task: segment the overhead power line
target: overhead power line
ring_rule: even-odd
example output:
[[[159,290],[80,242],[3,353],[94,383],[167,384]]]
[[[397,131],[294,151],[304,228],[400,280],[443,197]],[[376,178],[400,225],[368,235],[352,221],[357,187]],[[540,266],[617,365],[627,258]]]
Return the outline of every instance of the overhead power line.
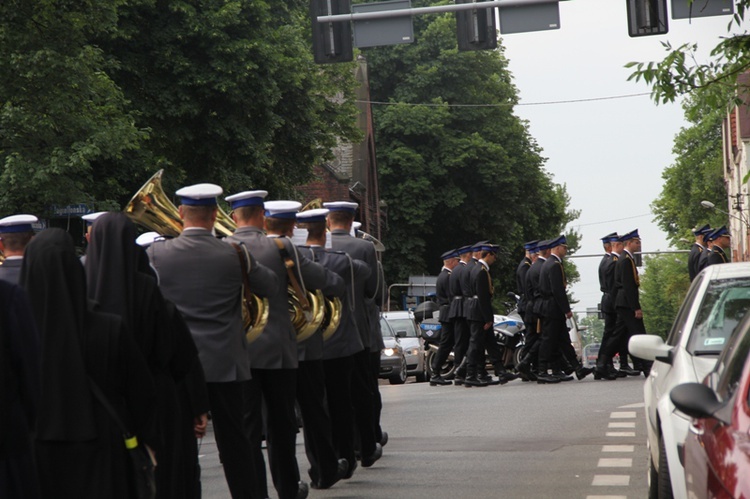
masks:
[[[638,218],[652,215],[649,213],[645,214],[637,215],[629,217],[603,221],[581,224],[573,224],[573,227],[580,227],[610,223]]]
[[[485,104],[460,104],[438,103],[417,103],[395,102],[390,102],[363,100],[356,100],[357,103],[362,103],[374,105],[392,105],[413,106],[436,107],[454,107],[458,108],[463,107],[469,108],[492,107],[530,106],[565,104],[598,101],[612,100],[629,98],[647,96],[651,95],[649,91],[644,93],[628,94],[611,96],[564,100],[556,101],[549,101],[526,103],[519,103],[515,104],[507,103]]]

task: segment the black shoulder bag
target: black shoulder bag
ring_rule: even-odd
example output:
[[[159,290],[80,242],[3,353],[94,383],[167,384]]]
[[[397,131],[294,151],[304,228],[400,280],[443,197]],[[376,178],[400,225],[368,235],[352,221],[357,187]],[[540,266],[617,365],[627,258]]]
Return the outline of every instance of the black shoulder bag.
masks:
[[[93,393],[112,418],[122,433],[124,441],[128,454],[132,476],[132,482],[137,499],[155,499],[156,493],[155,466],[148,452],[145,447],[139,444],[137,437],[129,432],[117,413],[97,384],[89,377],[90,386]]]

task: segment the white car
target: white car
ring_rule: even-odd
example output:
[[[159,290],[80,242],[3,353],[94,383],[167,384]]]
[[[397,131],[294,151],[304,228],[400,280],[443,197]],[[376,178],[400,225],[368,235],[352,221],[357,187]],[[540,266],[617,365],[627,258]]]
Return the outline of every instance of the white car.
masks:
[[[400,343],[403,348],[407,364],[408,375],[412,375],[416,377],[416,382],[423,382],[428,380],[428,375],[426,367],[424,341],[421,336],[412,311],[389,311],[381,313],[383,317],[396,333]]]
[[[630,339],[629,348],[631,354],[654,362],[644,386],[644,396],[648,438],[647,442],[650,452],[649,481],[649,498],[686,498],[684,469],[680,457],[691,419],[676,409],[670,399],[669,393],[676,385],[689,382],[701,382],[712,369],[729,338],[750,307],[750,263],[731,263],[709,266],[696,276],[679,310],[666,342],[656,335],[635,335]]]

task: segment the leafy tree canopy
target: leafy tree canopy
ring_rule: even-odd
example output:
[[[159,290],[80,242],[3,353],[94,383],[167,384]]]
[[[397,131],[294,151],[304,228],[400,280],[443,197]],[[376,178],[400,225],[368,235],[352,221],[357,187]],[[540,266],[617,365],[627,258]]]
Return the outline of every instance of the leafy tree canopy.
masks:
[[[495,51],[461,52],[457,50],[454,14],[424,16],[414,17],[415,42],[411,44],[378,48],[367,51],[372,100],[389,105],[373,105],[381,195],[388,204],[388,250],[384,264],[389,282],[401,282],[412,274],[437,273],[441,264],[438,255],[449,249],[487,239],[500,246],[502,253],[494,269],[499,293],[514,289],[514,271],[523,253],[521,245],[524,240],[552,238],[579,214],[567,209],[569,199],[564,186],[555,183],[545,170],[541,150],[529,133],[526,123],[512,113],[518,99],[502,48]],[[571,236],[571,249],[575,249],[577,235]],[[569,276],[569,283],[575,278],[574,270]]]
[[[690,283],[687,271],[687,259],[686,255],[665,254],[656,256],[645,256],[647,270],[641,281],[641,292],[640,299],[643,312],[645,326],[648,333],[658,335],[666,339],[681,304],[687,292]]]

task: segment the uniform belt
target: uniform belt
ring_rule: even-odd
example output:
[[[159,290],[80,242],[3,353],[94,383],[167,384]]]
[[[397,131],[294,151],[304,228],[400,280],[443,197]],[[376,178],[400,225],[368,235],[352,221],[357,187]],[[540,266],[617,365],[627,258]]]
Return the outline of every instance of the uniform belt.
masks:
[[[463,296],[454,296],[453,298],[454,300],[463,299]]]

